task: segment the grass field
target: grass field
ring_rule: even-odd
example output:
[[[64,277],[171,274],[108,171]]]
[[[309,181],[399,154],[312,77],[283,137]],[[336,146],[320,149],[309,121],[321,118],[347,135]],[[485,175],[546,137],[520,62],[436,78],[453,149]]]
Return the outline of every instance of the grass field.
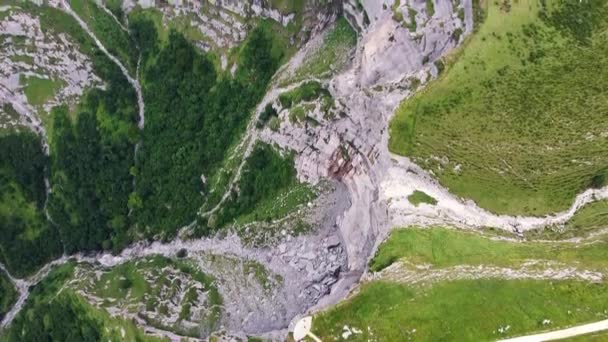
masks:
[[[416,206],[417,206],[423,203],[428,204],[435,205],[437,202],[437,200],[429,195],[421,191],[415,190],[412,194],[408,196],[408,201],[412,204]]]
[[[360,292],[352,298],[327,311],[315,316],[312,331],[325,341],[342,340],[345,325],[350,329],[360,331],[349,337],[349,341],[486,341],[547,330],[551,330],[608,318],[608,287],[605,283],[595,284],[572,281],[523,281],[491,279],[443,282],[427,288],[416,288],[401,284],[374,282],[363,285]]]
[[[574,266],[601,271],[608,271],[608,237],[599,237],[595,243],[577,245],[569,243],[559,243],[518,242],[501,240],[494,240],[474,232],[459,231],[454,229],[436,228],[426,229],[408,228],[394,231],[386,242],[382,244],[369,266],[372,271],[378,271],[388,266],[394,262],[402,259],[414,264],[430,264],[436,267],[446,267],[460,265],[487,265],[509,267],[518,267],[528,260],[551,260]]]
[[[6,275],[0,270],[0,321],[4,316],[11,308],[17,299],[17,292],[15,288]]]
[[[303,62],[291,75],[286,75],[281,82],[283,84],[293,83],[311,77],[324,78],[330,76],[334,73],[343,69],[348,62],[349,55],[356,45],[357,41],[357,34],[345,18],[341,17],[336,22],[334,26],[328,31],[323,39],[323,43],[319,48],[308,53]]]
[[[449,56],[446,70],[439,79],[399,107],[390,126],[390,150],[408,156],[427,170],[432,170],[442,184],[455,194],[475,200],[480,206],[497,213],[539,215],[566,209],[571,203],[576,194],[589,187],[603,186],[606,182],[608,167],[608,43],[604,36],[608,23],[608,7],[605,0],[584,1],[568,0],[523,0],[517,1],[508,0],[498,2],[486,1],[487,17],[472,38],[465,43],[462,49]]]
[[[239,224],[243,224],[256,221],[262,218],[266,220],[273,220],[283,218],[292,212],[297,208],[308,203],[316,198],[317,194],[311,186],[305,183],[298,183],[288,188],[283,190],[274,197],[266,199],[256,204],[252,212],[237,218],[236,223]]]
[[[45,79],[32,76],[33,77],[25,77],[22,75],[20,79],[20,83],[24,88],[24,92],[31,106],[39,106],[44,104],[53,97],[60,88],[64,85],[64,81],[62,80]]]

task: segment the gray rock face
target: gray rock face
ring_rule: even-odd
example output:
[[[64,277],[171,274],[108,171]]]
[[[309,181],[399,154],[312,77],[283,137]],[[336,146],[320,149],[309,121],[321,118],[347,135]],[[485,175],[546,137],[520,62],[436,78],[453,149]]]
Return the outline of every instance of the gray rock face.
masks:
[[[352,205],[338,217],[338,223],[348,258],[348,272],[334,287],[331,294],[320,302],[317,308],[334,302],[343,296],[353,283],[364,271],[369,257],[378,240],[388,229],[388,210],[386,205],[379,197],[379,186],[390,164],[387,127],[389,119],[401,101],[436,76],[437,72],[434,62],[458,44],[452,37],[453,29],[463,28],[464,35],[470,31],[454,12],[458,10],[450,4],[437,4],[434,16],[429,19],[420,7],[424,2],[414,1],[412,5],[419,9],[419,23],[415,33],[394,21],[389,7],[385,10],[373,9],[374,17],[367,28],[362,28],[360,41],[351,68],[346,72],[323,82],[336,100],[338,116],[332,120],[320,120],[318,126],[293,124],[284,119],[278,131],[264,130],[259,138],[297,152],[296,165],[300,179],[312,183],[327,177],[340,180],[347,187]],[[470,2],[463,2],[465,13],[470,14]],[[400,10],[407,10],[405,3]]]
[[[41,134],[45,137],[45,133],[39,113],[48,113],[52,107],[61,104],[75,104],[86,88],[102,86],[102,81],[94,74],[91,62],[66,35],[42,30],[39,19],[14,7],[6,6],[0,12],[6,14],[0,21],[0,33],[4,38],[0,43],[0,107],[5,104],[9,104],[20,116],[14,124],[21,124]],[[29,102],[25,94],[25,88],[28,78],[36,78],[55,81],[60,84],[54,96],[41,104],[34,105]],[[2,124],[3,128],[8,128],[11,122]]]

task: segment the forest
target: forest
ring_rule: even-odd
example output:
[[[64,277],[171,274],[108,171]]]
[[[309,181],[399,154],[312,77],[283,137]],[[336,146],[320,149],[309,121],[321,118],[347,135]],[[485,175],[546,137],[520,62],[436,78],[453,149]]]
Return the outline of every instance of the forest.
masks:
[[[145,19],[130,20],[130,29],[146,57],[146,68],[144,72],[144,97],[146,101],[146,126],[142,136],[142,145],[138,153],[136,171],[136,192],[131,196],[129,204],[135,215],[139,229],[148,236],[160,235],[164,238],[170,238],[181,227],[193,221],[198,210],[204,202],[207,189],[201,175],[209,176],[215,172],[226,155],[228,147],[238,140],[244,131],[253,110],[263,95],[271,77],[279,65],[283,56],[282,49],[273,38],[269,29],[260,26],[252,31],[237,55],[238,68],[234,76],[227,72],[216,70],[211,57],[201,53],[181,35],[172,30],[167,45],[160,46],[153,24]]]
[[[133,178],[129,171],[134,162],[134,145],[137,139],[135,98],[133,90],[116,67],[109,76],[109,82],[106,91],[92,90],[86,97],[80,107],[81,112],[73,120],[67,107],[56,107],[53,111],[53,138],[54,144],[51,148],[51,182],[54,187],[49,199],[49,211],[55,223],[59,226],[66,253],[71,253],[82,250],[112,249],[117,252],[130,242],[128,231],[129,223],[127,202],[133,187]]]
[[[271,25],[262,23],[252,30],[242,45],[234,50],[233,57],[237,65],[236,73],[218,69],[214,55],[202,53],[176,31],[170,31],[170,39],[161,44],[153,22],[143,18],[135,18],[129,22],[130,33],[142,55],[141,81],[146,105],[146,127],[141,133],[137,128],[138,110],[134,90],[116,65],[103,54],[77,26],[73,19],[55,10],[31,8],[41,12],[42,27],[71,35],[91,58],[95,71],[105,82],[105,88],[90,89],[75,107],[57,106],[51,111],[52,123],[49,157],[43,154],[41,138],[33,134],[13,134],[3,137],[0,165],[0,260],[14,276],[25,276],[59,255],[85,251],[109,250],[117,253],[134,240],[142,238],[170,238],[181,227],[195,220],[197,212],[205,201],[207,188],[203,177],[216,173],[227,156],[228,148],[240,139],[255,108],[265,92],[270,80],[285,56],[286,42],[276,37]],[[227,210],[226,221],[238,212],[250,210],[255,200],[268,194],[253,191],[260,182],[274,183],[270,179],[249,175],[240,182],[243,196]],[[253,162],[272,161],[272,157],[261,152],[253,156]],[[50,189],[47,196],[45,177],[49,179]],[[274,164],[264,166],[273,171]]]
[[[56,295],[63,283],[72,275],[73,265],[68,264],[52,272],[44,281],[33,288],[29,299],[21,313],[16,317],[11,326],[5,333],[2,339],[6,341],[38,341],[87,342],[99,341],[101,337],[101,324],[88,316],[84,308],[77,303],[74,299],[66,294]]]
[[[62,253],[61,244],[56,228],[44,217],[44,205],[46,197],[46,190],[44,181],[47,158],[42,149],[40,138],[33,133],[15,133],[0,137],[0,197],[0,226],[2,230],[0,237],[0,260],[14,276],[23,276],[33,272],[39,267]]]
[[[229,200],[219,212],[213,226],[219,228],[230,223],[238,217],[250,213],[254,210],[256,205],[264,200],[272,198],[277,195],[280,191],[292,185],[297,184],[296,172],[294,168],[294,162],[293,153],[284,157],[270,146],[266,144],[258,143],[247,160],[238,183],[238,191],[233,191]],[[256,217],[255,220],[266,220],[266,217]]]

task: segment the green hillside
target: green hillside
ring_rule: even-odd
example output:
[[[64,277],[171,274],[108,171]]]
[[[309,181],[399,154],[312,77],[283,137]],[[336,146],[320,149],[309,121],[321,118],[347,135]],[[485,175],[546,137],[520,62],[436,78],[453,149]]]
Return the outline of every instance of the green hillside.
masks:
[[[458,195],[475,200],[480,206],[496,213],[538,215],[563,210],[569,206],[576,194],[590,187],[605,185],[608,166],[608,142],[606,130],[608,123],[608,43],[605,34],[608,23],[608,7],[605,0],[564,0],[546,1],[528,0],[514,1],[506,0],[498,2],[487,1],[487,17],[479,29],[461,49],[448,58],[448,67],[441,77],[416,96],[401,105],[390,125],[390,148],[393,152],[411,157],[415,162],[434,173],[442,184]]]

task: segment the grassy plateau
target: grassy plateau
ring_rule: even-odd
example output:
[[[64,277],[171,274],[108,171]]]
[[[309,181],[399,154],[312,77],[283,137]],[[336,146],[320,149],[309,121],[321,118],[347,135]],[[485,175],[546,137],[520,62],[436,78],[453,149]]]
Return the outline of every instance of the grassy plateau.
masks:
[[[607,318],[608,287],[605,283],[597,284],[574,281],[545,281],[523,280],[482,279],[445,282],[426,288],[412,287],[408,285],[378,281],[365,284],[353,298],[315,317],[312,331],[325,341],[343,340],[344,325],[362,332],[349,336],[348,341],[488,341],[545,330],[550,330],[586,322],[601,320]]]
[[[551,260],[574,266],[583,265],[585,269],[594,269],[600,271],[608,270],[608,237],[604,236],[596,238],[595,243],[581,244],[558,242],[552,243],[522,242],[492,239],[476,233],[442,228],[423,229],[413,228],[395,230],[389,238],[381,247],[370,263],[370,270],[379,271],[398,260],[404,260],[414,264],[430,264],[436,267],[447,267],[465,264],[470,265],[488,265],[506,267],[517,267],[528,260]]]
[[[312,331],[324,340],[382,341],[487,341],[567,327],[608,318],[608,285],[605,281],[509,279],[505,277],[481,277],[477,279],[446,279],[428,283],[392,282],[383,278],[363,283],[354,295],[342,303],[315,316]],[[538,242],[522,242],[499,240],[476,233],[441,228],[425,229],[411,228],[394,231],[387,241],[381,245],[370,265],[371,271],[378,271],[399,260],[418,265],[429,265],[427,272],[458,265],[482,266],[519,267],[528,259],[557,261],[565,266],[606,272],[606,241],[600,238],[589,244]],[[417,272],[413,266],[410,271]]]
[[[440,182],[455,194],[475,200],[480,206],[497,213],[532,215],[541,215],[566,209],[578,193],[588,188],[605,185],[608,166],[608,42],[606,35],[608,7],[605,0],[524,0],[516,1],[484,2],[486,19],[465,43],[462,49],[449,56],[447,66],[441,77],[411,99],[402,103],[390,125],[390,151],[409,157],[426,169],[434,172]]]

